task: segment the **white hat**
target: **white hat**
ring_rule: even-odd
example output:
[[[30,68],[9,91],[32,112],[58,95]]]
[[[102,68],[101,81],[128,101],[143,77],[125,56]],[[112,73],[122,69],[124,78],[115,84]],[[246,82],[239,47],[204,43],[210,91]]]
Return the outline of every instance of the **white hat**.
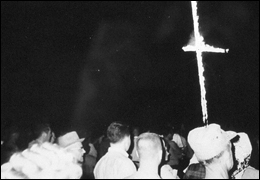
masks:
[[[235,137],[238,134],[232,131],[228,131],[226,132],[221,129],[220,125],[216,124],[210,124],[210,125],[203,127],[199,127],[194,129],[189,132],[188,137],[188,142],[193,150],[196,156],[199,161],[208,160],[220,154],[226,147],[229,141]]]
[[[70,132],[58,138],[57,143],[59,146],[64,147],[64,148],[69,146],[77,142],[82,142],[86,139],[84,138],[80,139],[77,133],[78,132],[73,131],[71,132]]]
[[[245,159],[250,155],[251,155],[252,150],[252,146],[249,138],[247,134],[245,133],[238,133],[239,137],[240,137],[238,141],[236,142],[234,142],[235,150],[235,156],[237,161],[241,163],[242,161],[243,163]]]

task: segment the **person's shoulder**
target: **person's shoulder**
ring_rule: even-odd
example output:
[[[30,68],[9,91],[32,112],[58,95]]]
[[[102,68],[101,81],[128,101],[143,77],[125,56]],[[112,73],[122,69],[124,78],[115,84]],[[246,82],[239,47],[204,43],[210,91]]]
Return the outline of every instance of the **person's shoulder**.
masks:
[[[99,159],[98,158],[96,167],[101,164],[103,164],[104,160],[105,162],[107,158],[107,153]]]
[[[119,158],[116,160],[114,162],[119,169],[121,169],[121,170],[129,173],[129,175],[134,173],[138,170],[137,169],[134,163],[130,159],[125,157],[126,158]]]
[[[99,160],[100,162],[105,161],[113,161],[113,162],[118,164],[122,164],[122,166],[129,165],[129,164],[133,164],[133,166],[134,166],[133,162],[127,157],[124,156],[119,153],[112,152],[108,152]]]
[[[132,160],[126,157],[122,157],[124,158],[118,158],[118,160],[122,166],[130,166],[135,167],[135,166]]]
[[[242,177],[242,179],[259,179],[259,170],[256,169],[250,166],[248,167],[247,167]]]
[[[124,178],[125,179],[136,179],[136,173],[133,174],[129,176]]]

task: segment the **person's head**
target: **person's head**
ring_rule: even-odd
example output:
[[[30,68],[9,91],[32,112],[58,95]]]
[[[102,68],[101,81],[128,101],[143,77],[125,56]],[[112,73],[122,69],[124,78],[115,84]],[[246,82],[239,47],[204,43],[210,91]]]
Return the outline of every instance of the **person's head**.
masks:
[[[224,167],[227,171],[231,170],[234,164],[232,150],[231,151],[232,145],[233,144],[229,143],[226,146],[226,147],[222,152],[210,159],[209,159],[202,161],[200,159],[200,162],[203,162],[204,165],[208,165],[215,164],[221,165],[221,167]]]
[[[132,134],[133,132],[133,136],[139,136],[140,134],[140,128],[138,127],[133,127]]]
[[[16,153],[11,157],[9,161],[1,166],[1,179],[79,179],[82,174],[82,169],[80,165],[73,160],[73,155],[57,145],[46,142],[42,144],[34,144],[31,148],[27,149],[22,152]]]
[[[162,155],[162,148],[161,141],[159,135],[158,135],[154,133],[148,133],[148,132],[140,135],[137,140],[137,152],[139,156],[140,160],[140,164],[142,164],[142,161],[154,162],[159,165],[161,161]]]
[[[3,137],[4,142],[10,144],[14,144],[16,143],[18,139],[21,134],[21,130],[17,127],[19,126],[14,125],[16,126],[13,126],[5,130],[5,131],[1,137]]]
[[[35,138],[43,142],[49,142],[51,140],[52,132],[49,124],[45,123],[38,123],[40,124],[36,124],[33,130],[33,131]]]
[[[79,162],[83,162],[83,156],[85,152],[84,148],[83,147],[82,143],[85,139],[84,138],[80,139],[76,131],[72,131],[72,132],[67,133],[64,135],[59,137],[57,140],[58,145],[64,148],[68,151],[72,153],[73,153],[75,160],[77,160]]]
[[[20,136],[20,132],[16,131],[18,132],[13,132],[10,134],[10,138],[9,141],[13,143],[15,143],[19,137]]]
[[[224,132],[218,124],[211,124],[206,127],[202,127],[196,128],[190,131],[188,135],[188,142],[193,150],[196,157],[197,157],[198,161],[203,162],[205,165],[218,164],[225,168],[228,172],[233,166],[233,158],[231,148],[231,144],[230,140],[236,136],[236,133],[232,132]]]
[[[163,135],[165,140],[169,141],[172,140],[174,133],[173,129],[171,128],[173,127],[167,126],[165,127],[163,127],[162,134]]]
[[[110,141],[111,146],[112,145],[114,145],[121,144],[125,151],[127,151],[128,150],[131,144],[130,133],[129,128],[130,127],[120,122],[114,122],[110,124],[107,130],[107,136]]]

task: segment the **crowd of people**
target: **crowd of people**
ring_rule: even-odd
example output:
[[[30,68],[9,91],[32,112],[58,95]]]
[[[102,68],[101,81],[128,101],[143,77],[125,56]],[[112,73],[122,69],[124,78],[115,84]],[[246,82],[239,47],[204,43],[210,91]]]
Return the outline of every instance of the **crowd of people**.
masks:
[[[201,127],[195,128],[188,132],[187,136],[183,132],[183,128],[178,128],[168,125],[162,128],[141,130],[138,126],[131,127],[121,122],[112,122],[107,128],[105,133],[96,138],[89,134],[85,137],[80,138],[78,133],[74,130],[70,131],[65,131],[57,136],[48,123],[40,123],[35,126],[31,134],[31,138],[21,145],[19,138],[22,135],[18,128],[11,129],[7,138],[1,140],[1,179],[81,179],[259,179],[259,160],[257,165],[252,166],[250,162],[253,148],[249,136],[244,132],[224,131],[219,124],[211,124]],[[259,156],[259,143],[257,151]]]

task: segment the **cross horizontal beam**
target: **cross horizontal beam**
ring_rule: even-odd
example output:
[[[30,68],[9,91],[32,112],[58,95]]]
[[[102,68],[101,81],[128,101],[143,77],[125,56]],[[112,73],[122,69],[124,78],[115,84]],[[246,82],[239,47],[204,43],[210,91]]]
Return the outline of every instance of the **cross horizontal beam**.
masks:
[[[199,49],[203,52],[207,52],[222,53],[228,53],[229,49],[227,49],[217,48],[206,44],[203,46],[199,46]],[[185,52],[190,51],[197,51],[197,47],[196,46],[188,45],[182,48]]]

